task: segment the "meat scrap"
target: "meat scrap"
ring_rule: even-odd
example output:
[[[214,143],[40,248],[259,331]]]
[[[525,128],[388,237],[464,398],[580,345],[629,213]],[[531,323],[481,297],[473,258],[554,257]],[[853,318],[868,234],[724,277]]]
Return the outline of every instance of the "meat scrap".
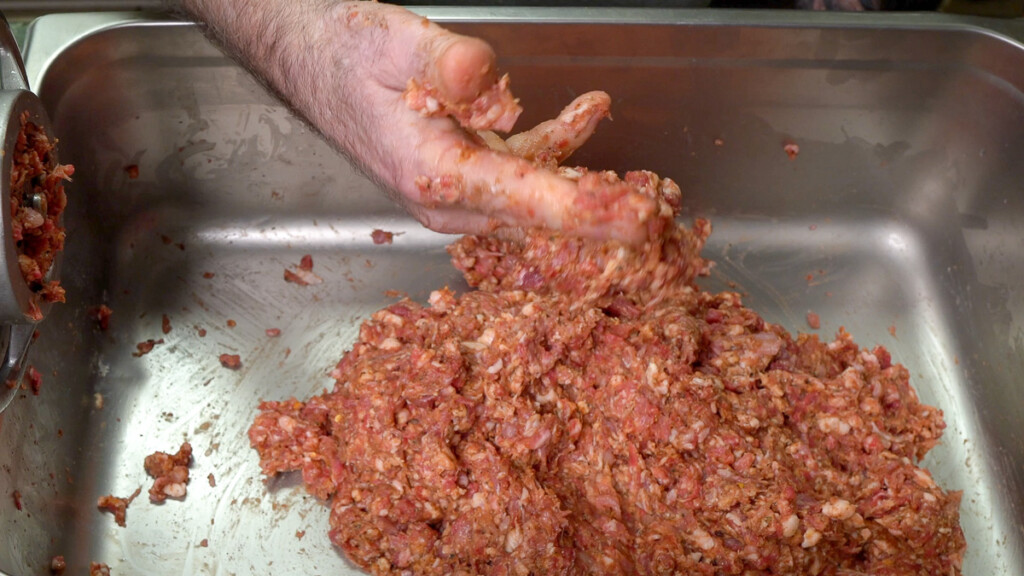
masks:
[[[50,564],[50,571],[52,575],[59,576],[65,573],[67,565],[65,559],[62,555],[57,555],[52,558]]]
[[[510,79],[506,74],[469,104],[455,103],[445,98],[438,89],[429,82],[409,79],[404,97],[407,106],[425,116],[435,117],[442,116],[451,116],[465,128],[472,130],[495,130],[506,132],[511,130],[522,111],[517,99],[512,94],[509,88]]]
[[[863,350],[842,330],[833,342],[792,335],[743,306],[739,294],[699,292],[692,280],[709,269],[698,253],[710,225],[699,221],[692,229],[671,231],[655,245],[632,247],[529,232],[517,239],[465,237],[450,248],[456,265],[477,289],[459,296],[445,289],[432,293],[427,307],[405,299],[374,314],[361,328],[359,340],[334,369],[335,389],[311,399],[263,402],[248,435],[266,475],[300,469],[308,492],[331,503],[330,538],[352,562],[377,574],[506,573],[514,566],[532,574],[677,572],[686,574],[811,573],[820,565],[851,573],[959,574],[965,544],[958,517],[960,493],[943,491],[916,462],[937,443],[944,427],[940,410],[919,403],[904,366],[892,364],[885,349]]]
[[[104,563],[91,562],[90,567],[89,576],[110,576],[111,572],[109,567]]]
[[[168,315],[163,313],[162,318],[161,327],[162,333],[166,335],[172,330],[172,326]]]
[[[170,498],[182,500],[186,495],[189,478],[189,468],[191,461],[192,448],[189,442],[184,442],[177,453],[172,455],[159,451],[145,457],[144,466],[147,474],[155,479],[154,483],[149,492],[151,502],[158,503]]]
[[[284,277],[285,281],[303,286],[321,284],[324,279],[312,272],[313,266],[312,256],[307,254],[302,257],[298,266],[294,266],[290,268],[286,268],[284,272]]]
[[[241,365],[240,355],[234,354],[236,355],[226,354],[227,353],[219,355],[219,360],[222,366],[229,369],[233,370],[237,370],[241,368],[242,364]]]
[[[64,249],[65,230],[59,221],[67,202],[64,184],[74,173],[74,166],[57,164],[55,152],[56,140],[51,141],[42,127],[30,121],[27,110],[20,117],[21,127],[13,151],[10,181],[10,212],[12,216],[12,235],[18,255],[18,263],[24,279],[33,293],[31,318],[37,320],[43,317],[37,302],[65,302],[65,292],[58,282],[45,279],[58,253]]]
[[[786,143],[784,146],[784,150],[790,160],[796,159],[799,154],[800,150],[799,144],[791,143]]]
[[[375,245],[379,245],[392,244],[394,236],[394,233],[386,231],[379,229],[374,229],[371,234],[372,241]]]
[[[23,509],[22,495],[19,490],[14,490],[11,495],[14,506],[17,511],[22,511]]]
[[[90,318],[94,320],[101,331],[107,331],[109,327],[109,323],[112,311],[107,305],[103,304],[90,310],[89,313]]]
[[[818,314],[812,311],[808,311],[806,315],[806,321],[809,327],[815,330],[820,329],[820,323],[821,325],[820,317]]]
[[[148,339],[145,341],[137,343],[136,346],[137,350],[131,354],[135,357],[140,357],[147,354],[153,350],[156,345],[164,344],[164,340],[162,338],[157,340],[152,339]]]
[[[116,524],[122,527],[126,527],[126,512],[127,508],[141,492],[141,488],[137,488],[129,498],[124,498],[108,495],[99,497],[97,501],[97,507],[102,511],[107,511],[113,514]]]
[[[31,391],[33,395],[38,396],[41,390],[42,382],[42,375],[34,366],[30,365],[26,369],[22,381],[22,389],[27,389]]]

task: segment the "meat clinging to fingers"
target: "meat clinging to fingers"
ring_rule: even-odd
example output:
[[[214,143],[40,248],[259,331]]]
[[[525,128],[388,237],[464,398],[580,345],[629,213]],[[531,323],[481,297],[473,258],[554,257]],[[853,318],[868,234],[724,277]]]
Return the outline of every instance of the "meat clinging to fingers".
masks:
[[[509,77],[501,75],[494,50],[484,40],[456,34],[400,7],[380,3],[321,0],[180,0],[181,7],[205,24],[208,32],[263,80],[330,141],[428,227],[439,231],[478,233],[500,226],[545,227],[585,236],[640,242],[664,229],[663,212],[657,204],[627,183],[592,178],[575,180],[562,177],[553,169],[590,135],[597,121],[607,113],[609,98],[601,93],[589,93],[572,104],[560,117],[510,139],[505,151],[492,152],[475,132],[485,129],[508,133],[522,110],[509,85]],[[237,27],[237,22],[253,22],[252,27]]]

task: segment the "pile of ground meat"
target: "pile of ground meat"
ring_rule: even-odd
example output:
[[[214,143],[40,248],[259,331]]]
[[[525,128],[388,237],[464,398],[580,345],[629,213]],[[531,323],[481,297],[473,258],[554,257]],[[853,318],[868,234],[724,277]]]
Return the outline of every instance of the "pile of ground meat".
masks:
[[[67,204],[63,183],[75,172],[73,166],[58,164],[55,154],[56,141],[51,141],[42,127],[30,121],[26,112],[20,117],[21,127],[12,156],[10,207],[12,218],[12,234],[18,253],[19,267],[29,288],[45,302],[63,302],[65,298],[64,290],[56,280],[47,280],[47,276],[57,255],[64,247],[65,231],[59,219]],[[41,314],[33,302],[33,317],[40,320]]]
[[[920,403],[903,368],[883,348],[861,349],[842,329],[832,343],[810,335],[793,336],[744,307],[738,293],[703,293],[693,281],[711,266],[700,255],[711,225],[699,219],[689,228],[673,223],[682,198],[677,185],[650,172],[610,173],[557,167],[607,114],[610,98],[601,92],[581,95],[555,119],[507,140],[480,134],[490,147],[529,159],[535,167],[608,190],[627,190],[656,205],[660,223],[644,245],[580,239],[539,229],[466,237],[449,247],[454,263],[474,289],[459,295],[445,288],[432,293],[426,306],[406,299],[379,311],[362,325],[358,341],[334,368],[335,389],[310,399],[263,402],[248,435],[266,475],[300,470],[307,490],[330,505],[330,538],[352,562],[373,573],[448,575],[663,574],[958,575],[966,545],[959,523],[960,492],[945,492],[917,462],[938,442],[944,426],[940,410]],[[491,111],[514,99],[488,97],[481,108]]]
[[[944,426],[941,411],[918,402],[903,365],[893,364],[885,348],[862,349],[843,331],[830,343],[808,334],[795,337],[743,306],[739,294],[701,292],[692,281],[709,266],[698,254],[711,226],[700,220],[690,229],[679,227],[645,246],[633,247],[528,231],[513,238],[465,237],[450,248],[455,264],[477,290],[458,295],[447,289],[433,292],[427,307],[406,299],[378,312],[361,327],[359,340],[334,369],[335,390],[304,401],[264,402],[249,434],[266,475],[300,469],[308,490],[331,505],[330,538],[357,565],[376,574],[959,574],[965,543],[958,519],[959,493],[944,491],[916,462],[937,443]]]

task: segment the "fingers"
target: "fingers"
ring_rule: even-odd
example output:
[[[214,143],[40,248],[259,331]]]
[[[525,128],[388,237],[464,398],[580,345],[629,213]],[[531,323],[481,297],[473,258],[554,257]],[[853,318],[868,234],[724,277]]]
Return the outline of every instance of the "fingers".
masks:
[[[428,229],[445,234],[490,234],[503,225],[501,221],[481,213],[455,207],[427,208],[421,205],[413,204],[406,207],[409,213]]]
[[[511,153],[545,167],[552,169],[566,160],[571,154],[588,140],[601,120],[610,115],[611,98],[607,93],[600,91],[593,91],[580,96],[562,110],[558,117],[544,122],[529,130],[509,137],[506,143]]]
[[[457,103],[470,103],[497,82],[496,65],[496,57],[491,47],[485,42],[477,38],[460,36],[441,29],[439,37],[442,41],[436,44],[430,58],[434,65],[427,68],[428,79],[432,79],[442,96],[447,100]]]
[[[536,167],[526,160],[485,149],[466,141],[453,145],[449,143],[435,146],[427,153],[437,158],[435,177],[417,177],[411,197],[429,209],[456,209],[483,214],[505,225],[548,228],[588,237],[617,239],[632,243],[642,242],[659,233],[670,217],[656,200],[640,193],[628,183],[603,177],[599,174],[585,174],[576,182],[560,176],[551,171]]]
[[[394,17],[402,26],[402,38],[392,43],[395,52],[391,58],[399,63],[392,82],[398,81],[405,88],[404,99],[409,107],[425,116],[452,116],[464,129],[510,131],[522,110],[509,90],[507,77],[497,78],[495,52],[482,40],[452,33],[422,19],[411,20],[406,13]]]

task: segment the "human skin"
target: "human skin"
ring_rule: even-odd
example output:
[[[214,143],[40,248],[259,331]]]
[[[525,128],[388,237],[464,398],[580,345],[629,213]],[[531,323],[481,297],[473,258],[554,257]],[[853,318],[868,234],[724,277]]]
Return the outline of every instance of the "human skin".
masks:
[[[175,5],[204,26],[210,36],[250,70],[428,228],[441,232],[481,233],[505,226],[550,228],[584,236],[637,242],[646,240],[662,228],[657,203],[624,184],[607,185],[594,178],[578,183],[507,151],[490,149],[476,133],[447,116],[429,115],[411,108],[405,96],[412,80],[433,90],[432,95],[456,107],[468,105],[494,89],[499,79],[494,50],[483,40],[452,33],[402,8],[379,3],[348,0],[176,0]],[[498,116],[487,128],[508,132],[519,111],[513,101],[514,111]]]

